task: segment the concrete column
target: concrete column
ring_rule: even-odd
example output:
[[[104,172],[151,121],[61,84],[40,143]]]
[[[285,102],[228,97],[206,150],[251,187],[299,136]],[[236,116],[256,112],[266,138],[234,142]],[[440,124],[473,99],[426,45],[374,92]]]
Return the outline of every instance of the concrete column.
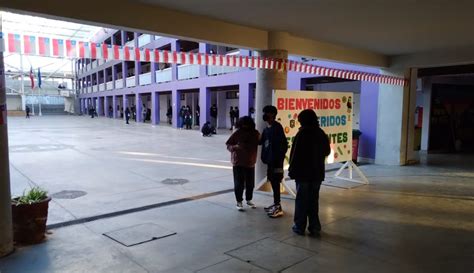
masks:
[[[174,128],[178,128],[179,112],[181,105],[180,96],[180,92],[177,90],[172,90],[171,98],[172,104],[172,125]]]
[[[128,66],[125,60],[121,62],[122,66],[122,76],[123,86],[125,89],[126,85],[127,71]],[[125,31],[121,31],[121,34],[122,46],[124,46],[126,42],[126,33]],[[125,108],[124,109],[125,111]]]
[[[143,121],[142,112],[143,107],[142,106],[143,103],[142,102],[141,94],[137,93],[135,96],[136,114],[136,122],[140,122]]]
[[[138,86],[140,85],[139,76],[141,73],[141,66],[140,61],[137,61],[136,59],[135,64],[135,70],[134,68],[135,74],[135,85]],[[138,48],[138,37],[139,37],[138,33],[135,32],[134,35],[134,44],[135,48]],[[137,108],[138,110],[138,107]]]
[[[107,69],[105,69],[104,68],[103,73],[104,79],[103,77],[104,90],[107,90],[107,84],[108,76]]]
[[[199,91],[199,96],[200,116],[200,126],[202,127],[206,122],[210,121],[210,116],[211,98],[210,89],[206,87],[201,87]]]
[[[431,78],[423,78],[422,86],[423,102],[423,112],[422,129],[421,150],[426,151],[428,151],[429,147],[430,122],[431,111],[432,91],[432,85]]]
[[[160,122],[160,102],[159,93],[157,92],[152,92],[151,95],[152,100],[151,115],[151,121],[153,125],[158,125]]]
[[[207,66],[205,65],[201,65],[199,71],[200,69],[200,74],[199,72],[200,77],[206,77],[207,75]],[[207,51],[208,45],[205,43],[199,43],[199,53],[206,53]]]
[[[114,119],[117,118],[118,115],[117,110],[117,96],[113,95],[115,96],[112,96],[112,101],[113,113],[113,117]]]
[[[116,65],[113,65],[112,68],[112,89],[115,90],[116,88],[115,83],[115,79],[116,81],[117,77]]]
[[[411,69],[404,72],[383,70],[382,73],[388,75],[409,78],[411,83],[407,86],[380,84],[378,106],[377,134],[376,149],[376,164],[387,165],[405,165],[418,161],[418,152],[414,150],[414,127],[415,122],[414,118],[416,105],[416,89],[417,69]]]
[[[239,113],[240,117],[249,115],[250,99],[251,94],[250,93],[250,84],[248,83],[240,83],[239,86]]]
[[[154,62],[151,62],[151,82],[152,84],[156,83],[156,72],[158,68],[158,63]]]
[[[172,73],[172,81],[177,81],[178,79],[178,71],[177,64],[173,64],[171,65]],[[178,40],[171,42],[171,51],[174,51],[179,52],[180,50],[180,41]]]
[[[13,236],[12,225],[11,202],[10,175],[9,169],[8,130],[7,126],[6,91],[3,52],[0,52],[0,220],[0,257],[7,255],[13,251]],[[0,13],[0,33],[2,30],[2,16]]]
[[[262,111],[264,106],[273,104],[272,103],[273,90],[280,89],[285,90],[287,87],[287,71],[280,71],[264,69],[257,69],[256,86],[255,112],[255,116],[257,128],[261,133],[266,126],[266,123],[262,120],[263,115]],[[278,59],[287,59],[289,53],[285,50],[271,49],[270,50],[260,51],[259,56],[264,57]],[[266,176],[265,171],[262,161],[258,159],[256,167],[256,182],[261,181]]]

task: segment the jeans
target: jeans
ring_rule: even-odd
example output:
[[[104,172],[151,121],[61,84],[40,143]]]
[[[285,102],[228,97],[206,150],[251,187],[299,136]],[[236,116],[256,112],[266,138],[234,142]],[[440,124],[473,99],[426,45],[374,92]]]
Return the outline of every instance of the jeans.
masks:
[[[276,205],[280,204],[281,200],[280,184],[283,179],[283,175],[282,168],[280,172],[279,172],[274,168],[272,166],[268,166],[267,171],[267,178],[270,182],[272,187],[274,202]]]
[[[316,181],[309,182],[311,181],[300,182],[302,181],[296,181],[296,185],[297,193],[295,203],[294,223],[296,228],[300,231],[305,231],[308,222],[308,230],[311,232],[319,232],[321,229],[321,225],[319,219],[318,213],[319,207],[319,192],[321,183]]]
[[[235,195],[237,202],[243,202],[243,192],[245,188],[246,201],[252,200],[253,196],[253,191],[255,184],[255,167],[249,167],[233,166],[234,185],[234,189]]]

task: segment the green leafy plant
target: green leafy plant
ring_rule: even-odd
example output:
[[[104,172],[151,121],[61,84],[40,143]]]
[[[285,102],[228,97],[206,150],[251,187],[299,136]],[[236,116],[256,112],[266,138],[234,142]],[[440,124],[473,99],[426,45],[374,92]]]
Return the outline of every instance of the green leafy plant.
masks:
[[[39,187],[33,187],[27,192],[24,191],[22,196],[13,199],[13,203],[17,205],[27,204],[31,204],[39,202],[44,200],[48,198],[47,191],[44,190]]]

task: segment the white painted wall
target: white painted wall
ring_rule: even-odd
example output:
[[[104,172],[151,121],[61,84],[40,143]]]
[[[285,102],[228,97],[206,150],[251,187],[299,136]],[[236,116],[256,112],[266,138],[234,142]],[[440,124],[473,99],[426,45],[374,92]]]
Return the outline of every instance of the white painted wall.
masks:
[[[12,111],[21,111],[22,109],[22,101],[21,96],[17,94],[11,95],[12,94],[7,94],[7,110]]]

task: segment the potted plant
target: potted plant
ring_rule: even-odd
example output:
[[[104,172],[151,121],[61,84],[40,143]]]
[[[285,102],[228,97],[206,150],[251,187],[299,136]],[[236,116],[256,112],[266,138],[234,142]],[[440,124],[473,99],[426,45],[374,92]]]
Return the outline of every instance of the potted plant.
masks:
[[[51,200],[46,191],[38,187],[33,187],[28,192],[24,192],[23,195],[12,199],[12,216],[14,239],[16,243],[25,244],[33,244],[41,242],[45,238],[46,225],[48,214],[48,205]]]

